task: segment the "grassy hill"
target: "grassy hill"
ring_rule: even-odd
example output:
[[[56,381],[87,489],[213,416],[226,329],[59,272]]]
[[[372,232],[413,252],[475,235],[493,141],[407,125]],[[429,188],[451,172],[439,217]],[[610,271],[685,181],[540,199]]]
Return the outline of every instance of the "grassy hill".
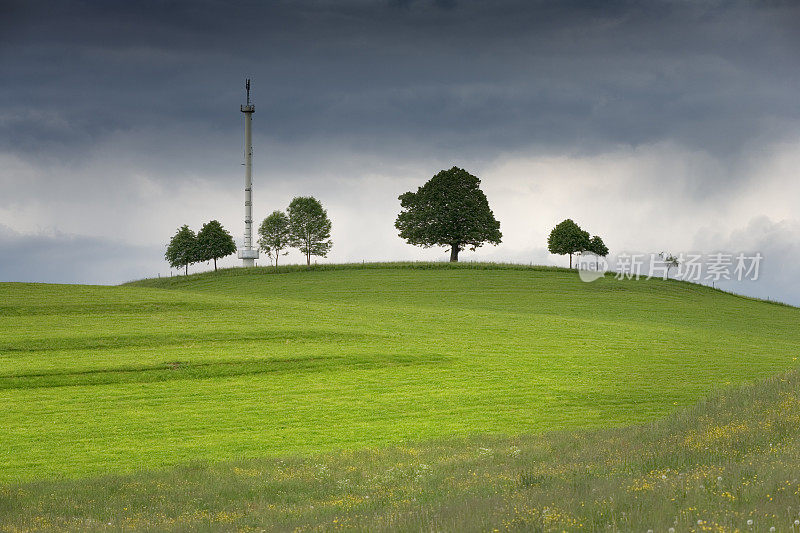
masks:
[[[796,365],[800,343],[800,310],[731,295],[697,285],[659,280],[581,282],[575,273],[557,269],[483,265],[385,264],[341,267],[232,270],[175,278],[147,280],[117,287],[4,283],[0,292],[0,484],[123,473],[200,461],[315,453],[471,434],[520,435],[566,428],[617,426],[654,419],[708,395],[713,390],[755,380]]]

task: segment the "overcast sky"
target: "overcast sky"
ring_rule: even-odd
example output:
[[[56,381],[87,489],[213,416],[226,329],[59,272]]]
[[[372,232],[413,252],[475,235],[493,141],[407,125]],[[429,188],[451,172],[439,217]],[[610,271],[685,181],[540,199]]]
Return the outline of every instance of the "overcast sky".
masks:
[[[244,77],[252,77],[254,104],[254,216],[256,224],[274,209],[284,209],[294,195],[314,195],[325,204],[333,223],[334,248],[325,262],[447,258],[446,250],[413,248],[397,237],[393,223],[399,209],[398,194],[415,189],[440,170],[457,164],[479,177],[504,234],[502,245],[462,254],[464,260],[490,260],[567,265],[567,258],[547,254],[546,236],[556,223],[568,217],[604,238],[614,257],[619,253],[762,252],[760,281],[721,285],[740,292],[800,304],[800,2],[675,2],[287,0],[282,2],[164,1],[6,1],[0,2],[0,281],[112,283],[170,272],[162,254],[169,238],[184,222],[196,229],[207,220],[218,219],[241,241],[243,228],[242,113]],[[301,262],[299,251],[287,260]]]

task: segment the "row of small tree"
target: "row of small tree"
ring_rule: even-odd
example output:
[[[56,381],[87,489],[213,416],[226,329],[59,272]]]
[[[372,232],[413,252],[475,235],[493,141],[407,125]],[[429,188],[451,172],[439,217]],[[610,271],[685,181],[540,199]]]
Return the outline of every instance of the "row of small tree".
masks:
[[[236,246],[230,233],[215,219],[202,226],[197,235],[186,224],[179,228],[168,244],[165,257],[171,267],[178,268],[183,267],[188,275],[188,265],[195,263],[213,260],[215,271],[217,270],[217,259],[236,253]]]
[[[280,255],[288,255],[288,247],[298,248],[306,257],[309,266],[312,256],[325,257],[332,247],[330,235],[332,225],[326,211],[318,200],[313,197],[295,197],[285,211],[276,210],[263,220],[258,231],[260,237],[258,241],[260,248],[268,255],[277,268]]]
[[[288,255],[288,247],[296,247],[305,255],[309,266],[312,256],[325,257],[333,245],[330,239],[331,222],[320,202],[315,197],[295,197],[285,212],[276,210],[263,221],[258,230],[260,237],[258,241],[259,247],[267,254],[277,267],[279,255]],[[215,272],[217,268],[217,260],[235,253],[237,249],[233,238],[216,219],[202,226],[197,234],[186,225],[181,226],[170,240],[164,257],[173,268],[184,268],[186,275],[190,264],[213,260]]]

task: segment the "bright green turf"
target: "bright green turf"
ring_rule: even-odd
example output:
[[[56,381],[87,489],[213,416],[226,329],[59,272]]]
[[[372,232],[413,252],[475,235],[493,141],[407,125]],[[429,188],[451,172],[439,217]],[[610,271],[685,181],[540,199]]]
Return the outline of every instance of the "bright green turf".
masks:
[[[602,280],[583,284],[574,272],[521,268],[385,268],[346,268],[273,274],[267,269],[233,270],[178,279],[150,280],[124,287],[0,284],[0,483],[55,477],[76,477],[164,466],[194,460],[215,460],[369,446],[471,432],[518,434],[563,427],[617,425],[656,417],[729,384],[753,380],[796,364],[800,343],[800,311],[679,282]]]
[[[800,532],[800,372],[794,370],[749,384],[726,389],[657,421],[619,428],[568,430],[516,436],[472,435],[353,450],[346,449],[296,457],[281,456],[185,465],[160,470],[68,480],[50,480],[0,486],[0,532],[23,533],[65,531],[232,532],[253,533],[269,531],[319,532],[338,531],[389,532],[575,532],[609,533],[659,531],[735,533]]]

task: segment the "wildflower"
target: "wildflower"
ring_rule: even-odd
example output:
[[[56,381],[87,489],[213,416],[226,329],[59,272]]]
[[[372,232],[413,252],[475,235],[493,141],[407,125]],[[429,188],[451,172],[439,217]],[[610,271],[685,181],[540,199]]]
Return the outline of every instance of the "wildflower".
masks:
[[[668,533],[675,533],[675,528],[673,527],[671,527],[668,529]]]
[[[747,521],[747,525],[750,526],[754,525],[753,524],[753,520],[752,519],[748,519]]]
[[[772,528],[771,526],[769,530],[770,532],[771,533],[775,533],[776,529],[773,525]]]

